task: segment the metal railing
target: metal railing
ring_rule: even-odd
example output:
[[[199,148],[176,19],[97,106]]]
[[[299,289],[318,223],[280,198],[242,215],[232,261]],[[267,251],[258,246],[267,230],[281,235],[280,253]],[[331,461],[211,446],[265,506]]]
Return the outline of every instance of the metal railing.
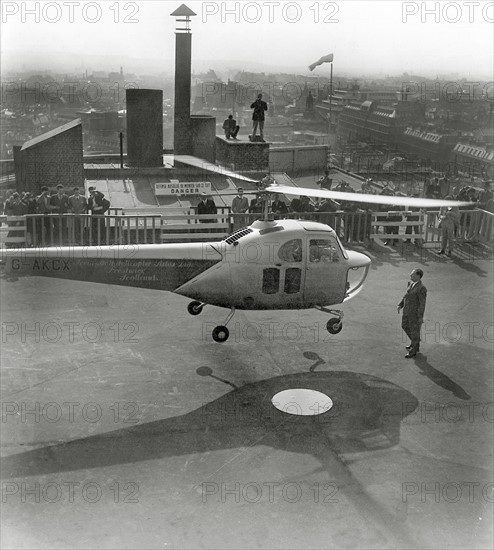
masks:
[[[5,246],[12,247],[19,247],[26,246],[27,226],[27,219],[23,216],[0,216],[0,243]]]
[[[229,234],[262,218],[264,214],[232,214],[226,207],[220,214],[196,215],[193,209],[171,215],[118,213],[97,216],[68,214],[35,214],[16,217],[0,216],[0,245],[8,247],[38,247],[72,245],[81,246],[124,244],[155,244],[165,242],[220,240]],[[416,244],[439,243],[441,239],[441,231],[438,227],[438,211],[418,212],[372,212],[364,211],[350,212],[338,211],[330,213],[292,213],[281,216],[274,215],[275,219],[300,219],[319,222],[330,225],[345,244],[368,244],[389,239],[403,241],[414,240]],[[493,241],[494,214],[480,209],[460,211],[460,222],[457,234],[458,239],[483,243],[490,246]]]

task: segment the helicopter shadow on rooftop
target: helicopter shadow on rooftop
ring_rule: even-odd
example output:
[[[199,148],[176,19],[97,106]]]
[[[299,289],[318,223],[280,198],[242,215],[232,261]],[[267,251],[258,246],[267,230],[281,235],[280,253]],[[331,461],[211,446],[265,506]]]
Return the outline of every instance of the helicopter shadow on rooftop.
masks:
[[[342,454],[369,452],[391,448],[399,443],[401,422],[417,408],[418,399],[400,386],[374,376],[355,372],[329,371],[316,372],[316,368],[325,363],[316,353],[306,352],[304,357],[315,362],[308,372],[278,376],[245,385],[239,388],[227,380],[215,376],[211,368],[202,366],[196,371],[198,375],[213,378],[232,387],[232,391],[186,414],[31,450],[4,458],[1,463],[1,479],[20,478],[107,467],[199,453],[206,453],[229,449],[250,448],[260,445],[287,452],[313,456],[321,463],[320,471],[326,472],[336,483],[341,494],[348,498],[363,517],[370,518],[386,544],[384,533],[405,542],[407,548],[417,548],[406,527],[368,494],[365,488],[350,472]],[[333,408],[314,416],[299,416],[278,410],[273,404],[273,397],[281,391],[302,388],[323,392],[332,398]]]
[[[209,367],[201,367],[196,371],[199,376],[213,378],[232,387],[232,391],[184,415],[168,418],[28,451],[5,458],[1,465],[2,477],[17,477],[108,466],[145,460],[245,446],[247,441],[268,443],[274,448],[296,450],[304,454],[311,454],[310,447],[297,445],[296,441],[301,432],[319,437],[322,433],[335,452],[366,451],[396,445],[399,441],[403,402],[407,403],[407,414],[418,404],[417,399],[406,390],[388,381],[366,374],[343,371],[316,371],[317,367],[324,364],[324,360],[312,352],[305,352],[303,357],[315,362],[307,372],[277,376],[238,387],[230,381],[217,377]],[[305,388],[322,392],[331,397],[335,406],[315,416],[301,416],[279,411],[272,403],[272,397],[280,391],[295,388]]]

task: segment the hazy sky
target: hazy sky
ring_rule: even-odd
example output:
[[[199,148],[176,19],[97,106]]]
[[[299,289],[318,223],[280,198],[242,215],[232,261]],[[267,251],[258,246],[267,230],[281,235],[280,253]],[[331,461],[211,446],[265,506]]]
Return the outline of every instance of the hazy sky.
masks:
[[[219,68],[246,63],[247,69],[258,63],[283,71],[309,72],[307,66],[323,55],[334,52],[334,73],[369,73],[400,74],[404,72],[434,76],[454,72],[468,78],[493,79],[494,1],[429,2],[373,1],[340,0],[336,2],[318,1],[226,1],[225,2],[193,1],[184,2],[198,15],[192,19],[194,68],[202,70],[201,60],[213,68],[216,60]],[[8,69],[21,67],[42,69],[61,63],[66,71],[102,68],[96,59],[109,56],[104,64],[108,70],[118,70],[121,63],[128,70],[145,72],[146,61],[169,72],[173,70],[175,20],[169,15],[182,3],[168,0],[108,0],[2,1],[2,67]],[[327,74],[328,64],[315,68],[314,75]],[[132,59],[139,60],[134,67]]]

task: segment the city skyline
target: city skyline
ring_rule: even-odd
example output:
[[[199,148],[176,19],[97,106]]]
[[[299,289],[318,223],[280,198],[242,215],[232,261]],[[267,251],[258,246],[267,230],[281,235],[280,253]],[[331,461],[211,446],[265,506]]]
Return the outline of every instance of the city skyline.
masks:
[[[244,68],[251,71],[288,72],[317,77],[329,76],[329,64],[323,64],[310,73],[309,66],[323,55],[334,53],[334,70],[342,75],[399,75],[406,72],[431,78],[455,73],[466,79],[492,80],[494,58],[492,50],[492,22],[494,18],[494,2],[448,3],[374,1],[370,2],[342,0],[338,2],[312,1],[286,2],[185,2],[197,15],[192,18],[193,46],[193,71],[197,73],[209,69],[228,71]],[[73,72],[92,70],[118,71],[122,65],[128,72],[173,72],[176,22],[170,15],[181,2],[136,1],[64,2],[4,2],[2,6],[2,72],[26,70]]]

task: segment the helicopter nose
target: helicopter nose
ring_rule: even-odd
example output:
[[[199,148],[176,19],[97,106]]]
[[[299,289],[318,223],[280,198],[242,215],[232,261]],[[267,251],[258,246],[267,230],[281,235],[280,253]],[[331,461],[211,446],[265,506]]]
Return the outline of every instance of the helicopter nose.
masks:
[[[344,301],[349,300],[361,291],[363,287],[363,284],[368,274],[371,262],[370,258],[363,254],[352,251],[347,251],[349,258],[348,262],[349,266],[347,274],[347,284],[345,297]]]
[[[370,266],[372,260],[366,255],[358,252],[346,250],[349,257],[349,264],[350,268],[360,268]]]

